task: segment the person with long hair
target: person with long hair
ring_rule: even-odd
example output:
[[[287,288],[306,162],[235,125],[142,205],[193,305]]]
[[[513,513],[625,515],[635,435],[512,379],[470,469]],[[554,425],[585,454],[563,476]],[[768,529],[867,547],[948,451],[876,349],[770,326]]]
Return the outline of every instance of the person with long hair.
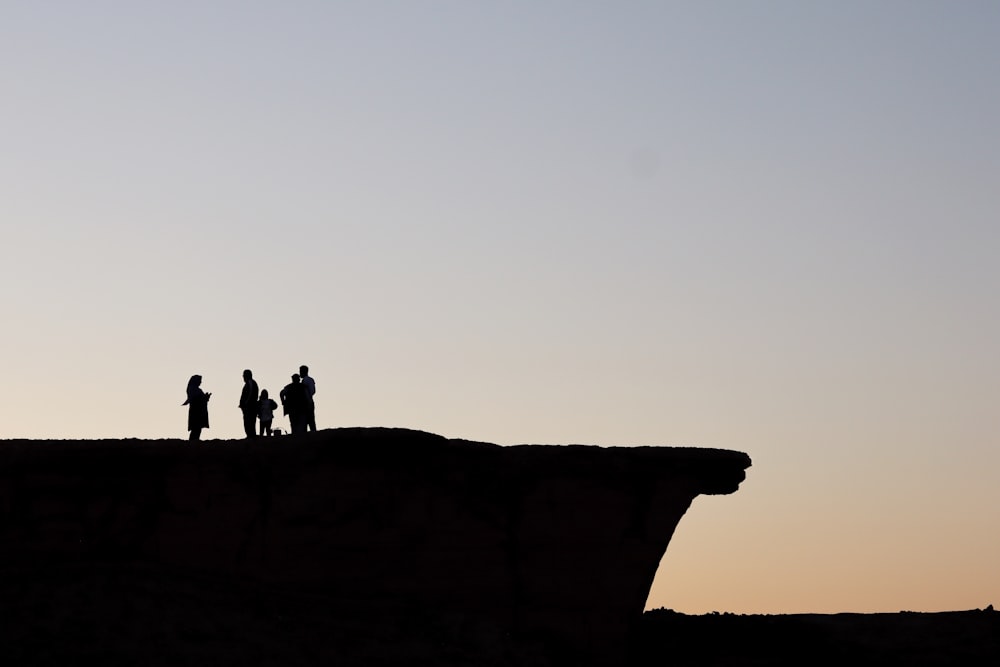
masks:
[[[187,399],[182,405],[189,405],[188,416],[188,429],[190,433],[189,440],[196,441],[200,440],[202,428],[209,428],[208,410],[207,405],[212,393],[205,393],[201,388],[202,377],[194,374],[190,379],[187,386]]]

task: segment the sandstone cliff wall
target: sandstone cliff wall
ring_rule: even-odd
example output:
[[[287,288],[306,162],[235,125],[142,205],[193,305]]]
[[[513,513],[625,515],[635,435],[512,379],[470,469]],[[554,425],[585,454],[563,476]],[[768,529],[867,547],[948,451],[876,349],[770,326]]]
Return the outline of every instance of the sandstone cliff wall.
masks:
[[[515,651],[531,651],[549,661],[612,663],[621,657],[630,630],[639,619],[654,575],[679,519],[698,494],[729,494],[737,489],[751,460],[740,452],[687,448],[548,446],[501,447],[397,429],[337,429],[303,436],[247,441],[0,441],[0,571],[10,614],[6,640],[29,654],[45,641],[76,641],[104,656],[115,656],[116,635],[153,636],[175,655],[196,654],[226,620],[217,618],[192,639],[128,625],[156,623],[149,608],[160,598],[181,617],[234,613],[235,603],[218,600],[218,586],[243,600],[296,599],[295,605],[337,618],[307,637],[288,635],[308,655],[337,657],[352,633],[332,637],[349,617],[359,626],[416,617],[451,627],[433,641],[486,651],[487,662],[502,663]],[[9,609],[36,603],[47,595],[59,609],[37,612],[41,631]],[[264,635],[281,622],[264,612],[245,624],[245,631]],[[73,615],[82,615],[108,636],[96,641]],[[133,645],[125,654],[150,663],[154,650]],[[216,665],[241,652],[216,646]],[[102,614],[125,628],[114,632],[100,622]],[[59,628],[69,623],[76,629],[61,638]],[[290,654],[273,663],[293,663]],[[162,592],[150,593],[154,579]]]

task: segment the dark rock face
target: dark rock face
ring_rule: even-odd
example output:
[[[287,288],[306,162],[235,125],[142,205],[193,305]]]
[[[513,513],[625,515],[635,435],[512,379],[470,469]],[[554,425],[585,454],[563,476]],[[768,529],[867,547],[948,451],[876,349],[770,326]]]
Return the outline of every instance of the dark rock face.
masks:
[[[5,601],[0,638],[21,664],[48,664],[84,654],[114,663],[171,664],[309,664],[336,659],[342,664],[399,664],[418,659],[429,664],[608,664],[622,661],[630,632],[640,619],[652,579],[677,523],[696,495],[732,493],[743,479],[750,458],[739,452],[688,448],[510,447],[451,440],[420,432],[390,429],[339,429],[301,436],[247,441],[9,441],[0,443],[0,593]]]

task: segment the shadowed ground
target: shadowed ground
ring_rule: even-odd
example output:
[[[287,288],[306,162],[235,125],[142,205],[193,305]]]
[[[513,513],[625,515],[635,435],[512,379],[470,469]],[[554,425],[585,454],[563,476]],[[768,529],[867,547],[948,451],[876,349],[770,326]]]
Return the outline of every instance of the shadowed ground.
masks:
[[[574,664],[572,650],[561,656],[544,646],[533,647],[467,623],[457,616],[429,616],[402,607],[379,610],[332,603],[326,597],[250,588],[161,571],[110,567],[79,571],[71,567],[28,577],[6,576],[0,582],[0,636],[3,640],[5,664],[30,666],[83,664],[122,665],[187,665],[306,666],[322,664],[357,665],[504,666]],[[630,642],[628,666],[637,667],[656,665],[721,667],[747,665],[774,667],[862,664],[934,666],[997,664],[1000,653],[1000,611],[978,611],[933,613],[743,616],[729,614],[692,616],[657,610],[645,613]],[[37,596],[40,587],[50,594]]]
[[[986,665],[1000,664],[1000,613],[992,610],[932,613],[864,614],[737,615],[725,614],[690,616],[666,610],[654,610],[646,613],[630,647],[631,664],[636,666],[661,664],[679,667],[699,667],[748,665],[775,667],[810,665],[833,666],[860,664],[921,666]]]

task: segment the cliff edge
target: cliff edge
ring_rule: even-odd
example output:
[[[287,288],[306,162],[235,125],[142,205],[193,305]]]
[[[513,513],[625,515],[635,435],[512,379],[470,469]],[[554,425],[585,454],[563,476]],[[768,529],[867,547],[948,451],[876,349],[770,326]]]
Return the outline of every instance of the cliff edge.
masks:
[[[640,620],[653,577],[678,522],[697,494],[732,494],[744,478],[750,457],[736,451],[668,447],[496,446],[401,429],[354,428],[252,441],[2,441],[0,447],[0,593],[6,602],[0,623],[6,649],[23,664],[50,664],[83,656],[130,664],[311,664],[333,658],[347,664],[393,664],[419,658],[432,664],[616,663],[623,660],[630,631]]]

